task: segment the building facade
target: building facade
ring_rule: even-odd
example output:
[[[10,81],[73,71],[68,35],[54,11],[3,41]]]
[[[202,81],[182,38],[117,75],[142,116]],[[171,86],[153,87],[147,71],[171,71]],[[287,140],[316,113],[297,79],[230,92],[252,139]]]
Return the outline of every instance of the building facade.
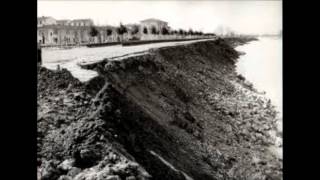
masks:
[[[149,35],[152,31],[153,26],[155,28],[157,32],[161,32],[162,28],[165,28],[169,30],[171,28],[168,26],[168,22],[163,21],[158,19],[157,19],[152,18],[148,19],[140,21],[140,24],[141,32],[143,32],[143,29],[146,28],[148,32]]]
[[[38,42],[43,45],[60,45],[79,44],[84,43],[89,41],[89,27],[80,27],[82,28],[77,27],[56,25],[45,25],[47,26],[38,27]]]
[[[168,26],[168,22],[163,21],[158,19],[152,18],[148,19],[147,19],[140,21],[140,28],[141,40],[151,40],[168,38],[168,36],[163,36],[161,33],[163,28],[165,28],[169,31],[170,31],[170,27]],[[155,30],[155,34],[153,34],[153,29]]]
[[[98,32],[98,36],[92,37],[90,34],[91,28],[95,25],[91,19],[61,20],[56,20],[50,17],[40,17],[38,19],[37,40],[39,44],[44,45],[77,45],[90,43],[109,42],[114,42],[119,40],[116,32],[116,28],[111,26],[103,26],[95,27]]]
[[[66,19],[60,20],[56,20],[51,17],[38,17],[37,42],[43,46],[78,45],[91,43],[95,43],[118,42],[124,40],[138,40],[157,39],[159,35],[155,35],[151,33],[153,28],[160,34],[162,28],[164,27],[170,29],[167,22],[162,21],[157,19],[147,19],[140,22],[140,24],[130,24],[124,25],[128,31],[122,35],[119,35],[117,31],[117,27],[111,26],[94,26],[92,19],[82,19],[70,20]],[[94,27],[98,32],[97,35],[93,37],[90,33]],[[143,33],[144,28],[147,28],[148,34]]]
[[[54,18],[50,17],[49,17],[41,16],[43,17],[39,17],[37,20],[37,26],[39,27],[47,25],[52,25],[57,24],[56,20]]]
[[[55,21],[57,22],[57,25],[68,26],[69,26],[69,25],[71,21],[72,20],[68,20],[66,19],[64,20],[59,20]]]
[[[77,20],[73,20],[67,23],[71,26],[93,26],[94,24],[92,20],[90,19],[75,19]]]

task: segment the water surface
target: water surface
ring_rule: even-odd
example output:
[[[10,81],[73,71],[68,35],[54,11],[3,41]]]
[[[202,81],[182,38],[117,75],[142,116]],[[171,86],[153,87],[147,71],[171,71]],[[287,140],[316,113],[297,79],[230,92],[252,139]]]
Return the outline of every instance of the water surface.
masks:
[[[247,80],[251,82],[258,91],[267,93],[264,95],[271,100],[272,106],[273,104],[278,112],[277,122],[278,128],[278,132],[282,132],[282,66],[282,38],[271,37],[267,38],[261,38],[257,41],[253,41],[245,45],[236,47],[236,50],[241,51],[247,54],[240,56],[239,60],[237,64],[237,72],[243,75]],[[276,131],[271,131],[270,133],[276,140],[276,145],[270,147],[271,151],[275,153],[279,157],[282,159],[282,137],[276,136]]]
[[[253,41],[247,44],[236,48],[239,51],[245,52],[246,54],[241,56],[237,64],[237,69],[238,73],[242,74],[246,79],[252,83],[257,90],[262,92],[265,91],[267,97],[271,99],[272,104],[275,105],[280,114],[278,116],[282,116],[282,38],[259,38],[259,41]]]

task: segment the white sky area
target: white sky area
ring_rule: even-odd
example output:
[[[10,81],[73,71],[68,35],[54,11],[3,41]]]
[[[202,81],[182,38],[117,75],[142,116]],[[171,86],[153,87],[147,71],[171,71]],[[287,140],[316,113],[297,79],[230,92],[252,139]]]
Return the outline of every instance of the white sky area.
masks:
[[[228,27],[237,33],[252,34],[278,33],[282,28],[282,1],[251,1],[200,1],[184,1],[180,0],[174,1],[163,1],[159,0],[155,1],[92,1],[52,1],[38,0],[38,6],[37,10],[38,16],[50,16],[56,19],[66,19],[91,18],[96,25],[111,25],[118,26],[120,22],[125,24],[130,23],[139,23],[139,21],[149,18],[157,18],[168,22],[170,27],[174,29],[182,28],[187,30],[191,28],[194,30],[201,30],[204,32],[215,32],[218,26]]]

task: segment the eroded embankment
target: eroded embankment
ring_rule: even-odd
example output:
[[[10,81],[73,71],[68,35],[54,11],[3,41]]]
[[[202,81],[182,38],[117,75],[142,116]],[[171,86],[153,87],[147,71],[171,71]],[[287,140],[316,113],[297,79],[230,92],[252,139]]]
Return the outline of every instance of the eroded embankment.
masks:
[[[268,132],[275,127],[275,112],[270,104],[256,92],[239,76],[235,72],[235,62],[239,54],[223,40],[200,42],[188,45],[155,49],[144,55],[126,58],[119,61],[105,61],[85,66],[99,72],[99,76],[86,83],[81,83],[71,76],[68,71],[53,72],[43,68],[39,68],[38,99],[38,161],[39,176],[43,179],[113,179],[206,179],[281,179],[282,163],[267,148],[274,143]]]

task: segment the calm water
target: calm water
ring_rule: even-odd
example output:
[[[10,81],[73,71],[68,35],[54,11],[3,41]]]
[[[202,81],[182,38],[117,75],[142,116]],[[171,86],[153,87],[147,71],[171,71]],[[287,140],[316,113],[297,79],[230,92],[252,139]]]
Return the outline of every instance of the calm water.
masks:
[[[259,41],[252,41],[251,43],[235,48],[239,51],[245,52],[246,54],[240,57],[239,61],[237,64],[237,69],[238,73],[242,74],[248,81],[252,82],[255,88],[261,92],[265,91],[267,97],[271,99],[272,104],[275,105],[280,114],[278,116],[282,116],[282,38],[259,38]]]
[[[275,106],[277,111],[279,112],[278,117],[278,131],[282,133],[282,38],[259,38],[259,41],[252,41],[251,43],[235,48],[239,51],[245,52],[245,55],[241,56],[237,64],[237,69],[238,73],[242,74],[246,79],[252,83],[257,90],[262,92],[266,92],[266,97],[270,99],[272,104]],[[276,146],[271,146],[269,149],[282,159],[282,137],[276,136],[276,131],[271,131],[270,133],[276,140]]]

